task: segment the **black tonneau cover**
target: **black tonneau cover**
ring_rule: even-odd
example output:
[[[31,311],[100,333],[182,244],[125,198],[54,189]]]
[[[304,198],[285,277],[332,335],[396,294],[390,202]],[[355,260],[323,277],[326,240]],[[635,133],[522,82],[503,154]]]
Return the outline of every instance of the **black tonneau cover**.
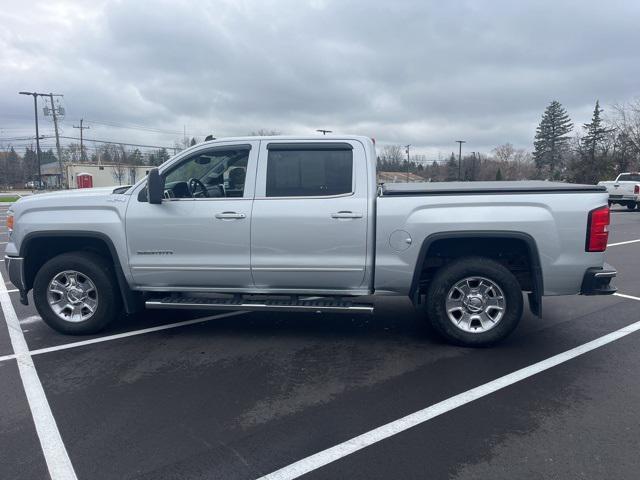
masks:
[[[575,184],[558,182],[536,181],[483,181],[481,182],[435,182],[413,183],[390,183],[381,185],[381,196],[437,195],[450,195],[461,194],[465,195],[476,194],[527,194],[550,193],[563,193],[606,192],[605,186]]]

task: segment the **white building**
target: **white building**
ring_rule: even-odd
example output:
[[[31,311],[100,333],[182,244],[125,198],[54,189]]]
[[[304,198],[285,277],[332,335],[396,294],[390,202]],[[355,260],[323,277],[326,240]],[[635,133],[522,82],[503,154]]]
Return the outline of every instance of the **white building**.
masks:
[[[117,165],[111,164],[90,164],[84,163],[76,164],[73,163],[65,165],[65,175],[69,184],[69,188],[79,188],[82,184],[78,182],[78,176],[83,174],[91,176],[91,186],[96,187],[127,185],[132,185],[142,178],[147,175],[149,171],[152,167],[147,165],[139,166],[121,164]]]
[[[69,164],[64,164],[65,176],[71,189],[82,188],[81,185],[87,186],[98,187],[126,185],[132,185],[148,174],[149,169],[153,167],[146,165],[140,166],[120,164],[67,163]],[[42,172],[43,182],[47,188],[61,188],[60,174],[60,170],[57,162],[42,165]],[[79,183],[78,176],[79,174],[81,178]],[[90,179],[87,183],[87,177]]]

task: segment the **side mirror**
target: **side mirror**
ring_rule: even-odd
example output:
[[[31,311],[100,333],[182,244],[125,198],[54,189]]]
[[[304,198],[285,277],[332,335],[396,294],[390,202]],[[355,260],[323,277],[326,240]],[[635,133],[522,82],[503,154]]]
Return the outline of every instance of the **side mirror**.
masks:
[[[164,197],[164,182],[157,168],[153,168],[148,172],[147,185],[147,190],[148,202],[151,204],[161,204]]]

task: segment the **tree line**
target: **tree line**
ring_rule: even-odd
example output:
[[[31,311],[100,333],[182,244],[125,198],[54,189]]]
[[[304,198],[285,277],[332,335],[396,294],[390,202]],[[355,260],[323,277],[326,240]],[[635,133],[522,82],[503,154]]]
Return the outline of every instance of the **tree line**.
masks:
[[[557,101],[552,101],[545,109],[535,134],[532,152],[515,148],[510,142],[497,146],[488,154],[473,152],[462,157],[459,166],[457,157],[453,152],[446,162],[427,162],[424,156],[414,155],[408,161],[404,147],[397,145],[384,146],[378,158],[379,171],[408,172],[416,174],[428,181],[443,181],[514,180],[539,179],[593,184],[613,177],[622,172],[638,170],[640,163],[640,98],[630,102],[614,105],[607,116],[597,100],[590,121],[576,129],[565,108]]]
[[[125,166],[131,165],[136,166],[148,165],[153,166],[158,166],[170,158],[170,154],[166,148],[162,148],[143,151],[138,148],[129,148],[121,144],[104,144],[88,153],[86,147],[81,149],[79,143],[71,143],[61,149],[63,163],[85,163],[111,165],[114,172],[114,178],[125,175]],[[38,176],[38,164],[35,146],[30,145],[21,152],[12,147],[0,150],[0,188],[14,187],[21,188],[28,182],[36,180]],[[41,150],[41,166],[53,165],[55,170],[59,171],[57,157],[52,149]]]
[[[613,105],[607,113],[596,100],[590,121],[578,127],[574,125],[569,114],[559,101],[554,100],[545,109],[535,133],[532,151],[516,148],[510,143],[499,145],[489,153],[466,153],[460,162],[453,152],[445,162],[430,161],[423,155],[411,155],[408,160],[405,148],[399,145],[386,145],[381,149],[377,161],[379,171],[410,172],[428,181],[445,181],[514,180],[539,179],[585,183],[596,183],[600,180],[611,178],[621,172],[638,170],[640,165],[640,98],[625,103]],[[124,165],[160,165],[171,156],[166,148],[140,150],[116,143],[104,144],[89,152],[77,143],[72,143],[62,148],[62,163],[102,163],[124,172]],[[34,146],[28,146],[21,152],[12,147],[0,149],[0,187],[18,187],[37,178],[38,168],[37,157]],[[41,164],[46,165],[58,161],[53,149],[41,150]],[[174,144],[174,152],[199,143],[196,138],[185,138]],[[263,129],[248,135],[278,135],[280,131]]]

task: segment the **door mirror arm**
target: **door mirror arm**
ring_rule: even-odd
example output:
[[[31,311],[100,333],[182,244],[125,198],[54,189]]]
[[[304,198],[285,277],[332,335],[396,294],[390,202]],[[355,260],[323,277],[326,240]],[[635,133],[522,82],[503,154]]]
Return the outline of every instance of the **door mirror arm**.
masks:
[[[161,177],[157,168],[153,168],[148,172],[147,185],[147,192],[148,202],[151,204],[161,204],[164,197],[164,179]]]

